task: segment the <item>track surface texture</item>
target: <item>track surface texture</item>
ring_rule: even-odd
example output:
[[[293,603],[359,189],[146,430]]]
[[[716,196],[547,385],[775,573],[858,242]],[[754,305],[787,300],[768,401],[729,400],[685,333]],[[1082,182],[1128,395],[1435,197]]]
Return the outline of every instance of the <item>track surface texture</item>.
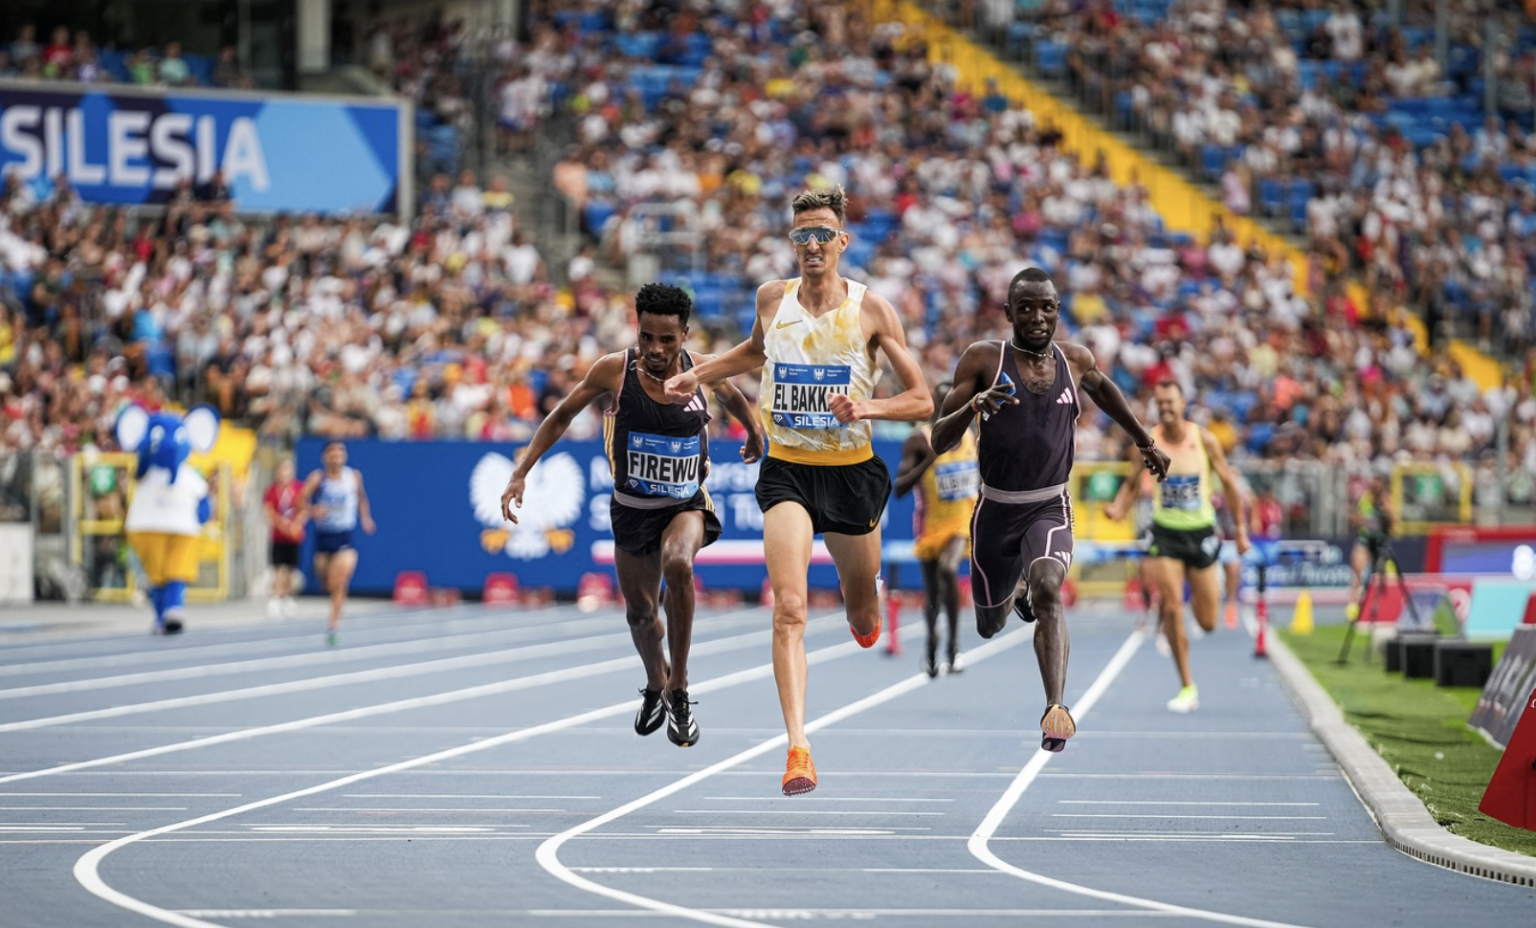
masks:
[[[248,616],[161,639],[114,630],[0,641],[0,917],[6,928],[41,926],[453,926],[780,925],[842,920],[898,926],[1017,924],[1092,926],[1531,926],[1536,892],[1433,867],[1393,850],[1245,632],[1224,629],[1191,643],[1202,707],[1187,716],[1165,710],[1178,685],[1172,667],[1121,609],[1087,603],[1069,611],[1072,649],[1068,696],[1080,729],[1061,755],[1038,750],[1043,702],[1029,628],[1016,622],[990,643],[964,628],[965,672],[931,680],[918,672],[922,621],[907,610],[899,656],[857,647],[840,612],[813,613],[806,641],[811,663],[807,715],[820,787],[806,796],[781,796],[785,741],[769,660],[770,614],[758,608],[700,612],[689,676],[702,740],[688,750],[631,728],[643,677],[620,609],[380,609],[345,620],[339,647],[325,648],[317,620],[262,620],[254,603]]]

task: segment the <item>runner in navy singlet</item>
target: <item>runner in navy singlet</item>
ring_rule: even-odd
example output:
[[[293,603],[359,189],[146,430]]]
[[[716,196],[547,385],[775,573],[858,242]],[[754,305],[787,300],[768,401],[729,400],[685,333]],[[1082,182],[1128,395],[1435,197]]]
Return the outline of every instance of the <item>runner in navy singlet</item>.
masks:
[[[634,644],[648,676],[634,725],[637,734],[649,735],[667,721],[669,740],[683,748],[698,742],[699,730],[689,701],[687,667],[694,612],[693,562],[699,550],[717,539],[722,530],[704,482],[708,472],[707,424],[711,419],[702,389],[686,403],[674,404],[663,387],[667,379],[710,357],[684,350],[692,304],[686,293],[672,285],[648,284],[637,293],[638,347],[604,356],[544,420],[518,462],[502,498],[503,516],[515,523],[529,472],[587,405],[606,393],[613,398],[605,414],[605,439],[615,484],[610,510],[615,542],[615,567]],[[763,428],[747,401],[734,386],[724,379],[713,387],[717,399],[749,432],[742,457],[750,464],[763,454]],[[664,629],[657,609],[665,579],[667,624]],[[670,667],[662,645],[664,636],[669,645]]]
[[[1099,371],[1092,353],[1081,345],[1053,342],[1060,302],[1050,276],[1036,267],[1018,273],[1010,285],[1006,311],[1013,328],[1010,341],[979,341],[965,350],[931,439],[940,454],[956,444],[976,416],[980,415],[978,454],[982,485],[972,522],[972,589],[979,635],[989,639],[1004,628],[1011,608],[1027,622],[1038,620],[1034,644],[1048,705],[1041,721],[1043,749],[1059,752],[1077,728],[1063,700],[1069,643],[1060,591],[1073,555],[1072,516],[1067,487],[1074,456],[1076,422],[1080,414],[1078,387],[1129,433],[1145,457],[1147,467],[1161,479],[1169,459],[1158,450],[1112,380]]]

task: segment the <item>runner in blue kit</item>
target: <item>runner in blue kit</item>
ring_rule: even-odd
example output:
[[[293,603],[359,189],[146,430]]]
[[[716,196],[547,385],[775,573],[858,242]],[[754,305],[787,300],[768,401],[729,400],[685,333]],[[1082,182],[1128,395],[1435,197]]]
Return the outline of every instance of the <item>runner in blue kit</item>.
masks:
[[[692,304],[686,293],[670,285],[647,284],[637,293],[638,346],[600,358],[571,393],[546,417],[519,460],[501,499],[504,518],[516,523],[528,474],[582,410],[606,393],[611,399],[605,412],[604,439],[615,484],[609,511],[615,540],[615,567],[632,637],[648,678],[634,725],[637,734],[649,735],[666,722],[670,741],[685,748],[699,741],[699,729],[688,693],[688,661],[694,613],[693,563],[698,551],[718,538],[722,528],[705,485],[709,463],[706,427],[712,417],[701,389],[685,403],[673,404],[662,387],[667,379],[710,357],[685,350]],[[715,398],[748,430],[741,457],[749,463],[758,460],[763,450],[763,428],[748,402],[732,384],[724,380],[714,387]],[[664,581],[667,622],[664,628],[658,610]]]
[[[329,595],[331,607],[326,640],[328,645],[336,645],[340,618],[358,558],[354,533],[360,526],[366,534],[374,534],[375,527],[361,472],[347,465],[347,454],[345,444],[339,440],[326,443],[322,452],[322,469],[312,472],[305,481],[300,494],[303,510],[315,526],[314,576]]]
[[[955,446],[979,414],[978,462],[982,486],[971,524],[972,590],[979,635],[990,639],[1004,628],[1010,608],[1028,622],[1038,621],[1034,643],[1047,703],[1041,722],[1042,748],[1059,752],[1076,732],[1075,722],[1063,701],[1070,643],[1060,591],[1074,552],[1071,507],[1067,489],[1075,451],[1076,423],[1081,414],[1078,387],[1127,432],[1141,450],[1147,468],[1162,479],[1168,463],[1111,379],[1101,373],[1091,352],[1081,345],[1054,342],[1060,303],[1052,279],[1039,268],[1027,268],[1010,283],[1006,312],[1013,329],[1010,341],[982,341],[969,346],[959,360],[953,385],[931,434],[934,450],[940,454]]]

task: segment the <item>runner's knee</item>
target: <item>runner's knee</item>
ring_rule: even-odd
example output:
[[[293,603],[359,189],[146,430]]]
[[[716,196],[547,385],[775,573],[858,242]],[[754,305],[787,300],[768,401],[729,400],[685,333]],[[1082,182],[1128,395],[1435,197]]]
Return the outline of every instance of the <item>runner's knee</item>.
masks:
[[[681,553],[664,552],[662,563],[662,575],[668,587],[677,589],[693,585],[693,566],[692,559],[685,554]]]
[[[807,607],[805,595],[799,592],[791,592],[780,594],[776,593],[773,618],[775,627],[802,626],[806,623]]]
[[[639,603],[626,603],[625,619],[630,628],[642,628],[655,623],[658,616],[656,608],[651,604],[641,602]]]

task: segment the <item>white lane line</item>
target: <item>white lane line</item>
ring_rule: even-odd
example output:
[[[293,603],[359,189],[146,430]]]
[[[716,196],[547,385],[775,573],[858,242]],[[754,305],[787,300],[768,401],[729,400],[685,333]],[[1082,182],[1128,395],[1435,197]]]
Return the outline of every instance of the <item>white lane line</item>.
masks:
[[[0,700],[84,691],[157,682],[213,677],[275,669],[285,669],[368,660],[398,655],[476,647],[494,641],[517,642],[556,630],[571,634],[590,629],[611,628],[617,614],[576,620],[565,625],[553,623],[535,627],[520,627],[493,631],[375,645],[367,645],[337,650],[312,650],[302,653],[219,663],[210,663],[116,675],[0,689]],[[627,632],[621,637],[626,643],[630,640]]]
[[[1139,781],[1154,780],[1244,780],[1284,781],[1339,780],[1342,775],[1337,773],[1329,774],[1318,773],[1292,774],[1252,774],[1244,772],[1226,773],[1172,773],[1148,771],[1144,772],[1131,771],[1112,773],[1040,773],[1037,778],[1098,779],[1123,780],[1128,779]]]
[[[312,648],[316,637],[311,630],[300,634],[240,640],[234,639],[221,643],[175,647],[170,649],[153,647],[132,651],[116,651],[92,656],[51,659],[0,666],[0,676],[30,674],[75,669],[96,669],[171,660],[199,661],[224,657],[234,649],[245,654],[299,647]],[[497,622],[505,623],[510,616],[520,619],[551,613],[560,614],[561,607],[553,606],[523,613],[486,614],[473,607],[462,606],[428,613],[432,620],[401,625],[362,626],[350,634],[362,636],[384,631],[394,634],[407,634],[418,628],[440,633],[461,626],[477,626]],[[410,612],[380,612],[359,616],[348,620],[364,623],[376,620],[423,615],[418,609]],[[105,640],[99,637],[86,638],[84,643],[116,643],[126,641],[135,644],[148,640],[143,634],[125,637],[117,636]],[[240,630],[244,632],[268,630],[254,618],[250,625]],[[472,619],[446,617],[456,613],[478,616]],[[534,627],[552,628],[561,625],[559,618],[549,624]],[[280,626],[286,629],[303,627],[302,623]],[[41,647],[53,648],[59,646],[50,644]]]
[[[1124,805],[1147,806],[1256,807],[1316,807],[1322,805],[1318,802],[1258,801],[1219,801],[1211,800],[1189,801],[1141,800],[1069,799],[1060,799],[1057,804],[1072,805]]]
[[[237,798],[243,794],[233,793],[195,793],[173,792],[16,792],[0,791],[0,797],[69,797],[73,798],[88,797],[136,797],[177,798]]]
[[[1232,821],[1237,820],[1281,820],[1288,821],[1311,820],[1327,820],[1329,816],[1236,815],[1144,814],[1120,813],[1051,813],[1052,818],[1077,818],[1146,819],[1166,820],[1175,819]]]
[[[839,803],[862,802],[916,803],[954,803],[956,799],[946,798],[863,797],[841,797],[831,796],[821,797],[808,795],[795,798],[797,804],[820,802],[835,802]],[[702,798],[707,801],[730,801],[761,802],[763,797],[759,796],[707,796]]]
[[[757,909],[722,909],[698,910],[702,913],[718,913],[718,917],[769,919],[781,922],[806,921],[819,918],[849,921],[867,921],[881,916],[946,917],[959,919],[988,918],[1079,918],[1130,917],[1141,918],[1156,917],[1161,913],[1131,912],[1120,910],[1061,909],[978,909],[798,908],[761,908]],[[668,914],[663,912],[611,909],[571,910],[532,909],[525,912],[529,917],[546,918],[572,917],[585,918],[652,919]],[[523,915],[522,911],[504,913],[499,910],[485,914]],[[760,921],[740,922],[752,925],[768,924]]]
[[[343,798],[388,799],[457,799],[461,800],[472,799],[508,800],[597,800],[604,797],[593,795],[542,795],[508,794],[408,793],[344,793]]]
[[[219,918],[243,918],[263,920],[296,917],[350,917],[362,914],[359,910],[343,909],[230,909],[226,910],[208,909],[177,910],[188,917]]]
[[[544,685],[596,676],[639,665],[638,656],[622,658],[421,697],[417,697],[247,729],[120,754],[30,771],[0,776],[0,785],[8,783],[67,773],[198,748],[322,726],[332,723],[524,690]],[[770,632],[752,632],[746,634],[695,645],[690,653],[697,655],[735,649],[760,641]],[[235,775],[232,771],[206,771],[224,777]],[[155,776],[166,776],[168,771],[152,771]],[[301,771],[283,771],[285,777]]]
[[[574,654],[629,644],[632,636],[626,632],[478,653],[409,664],[402,664],[336,674],[117,706],[5,723],[0,723],[0,733],[65,725],[77,722],[221,703],[446,672]]]
[[[109,855],[125,846],[160,836],[388,775],[420,768],[634,711],[639,701],[632,699],[480,741],[345,776],[306,788],[266,798],[199,817],[124,836],[90,850],[78,860],[72,872],[78,882],[92,894],[116,906],[157,921],[185,928],[216,928],[220,926],[153,905],[111,887],[99,876],[100,863]],[[772,676],[772,664],[762,664],[690,687],[690,693],[705,693]],[[852,640],[809,653],[808,663],[821,663],[863,650]],[[757,640],[772,632],[759,632],[737,637]],[[637,657],[611,663],[639,663]],[[832,616],[810,624],[825,623]],[[925,674],[916,679],[927,682]],[[691,653],[700,653],[696,646]]]
[[[1042,769],[1057,755],[1041,751],[1029,760],[966,842],[973,856],[1000,871],[1030,882],[1074,894],[1136,908],[1141,910],[1180,916],[1253,928],[1300,928],[1297,924],[1245,917],[1168,903],[1157,900],[1101,890],[1054,878],[1018,867],[998,857],[988,846],[998,828]],[[1074,713],[1079,725],[1127,665],[1145,638],[1145,633],[1136,630],[1122,645],[1075,705]]]
[[[780,734],[753,747],[682,778],[662,788],[558,834],[541,844],[535,856],[541,866],[557,878],[583,891],[645,910],[729,928],[759,926],[763,923],[690,908],[605,886],[576,874],[559,860],[559,850],[565,843],[731,768],[787,744],[787,735]],[[806,723],[805,732],[811,733],[889,701],[929,683],[929,677],[920,673]],[[1021,630],[993,640],[967,653],[968,661],[972,666],[1033,636]],[[659,831],[677,833],[676,828]]]
[[[433,808],[417,807],[373,808],[337,807],[297,807],[293,811],[306,812],[354,813],[379,814],[412,813],[427,814],[472,813],[478,814],[521,813],[566,813],[565,809],[545,807],[523,808],[493,808],[485,807]]]
[[[800,815],[823,816],[941,816],[947,814],[942,812],[875,810],[844,810],[762,809],[756,810],[734,809],[676,809],[673,814],[732,815]]]
[[[0,806],[0,811],[187,811],[187,807],[148,807],[114,806],[34,806],[23,805],[19,806]]]

